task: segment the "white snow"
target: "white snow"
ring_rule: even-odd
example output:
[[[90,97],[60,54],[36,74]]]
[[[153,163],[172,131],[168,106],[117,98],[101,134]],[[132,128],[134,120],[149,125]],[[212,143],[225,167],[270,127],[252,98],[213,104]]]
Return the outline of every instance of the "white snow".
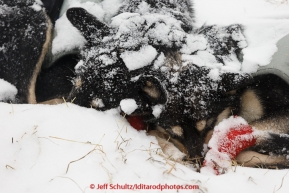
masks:
[[[33,5],[30,7],[33,9],[38,12],[38,11],[42,10],[42,7],[39,5],[42,5],[42,2],[40,1],[35,1]]]
[[[52,54],[56,55],[62,52],[68,52],[74,49],[83,47],[85,45],[86,41],[79,31],[70,23],[65,14],[60,18],[59,18],[55,24],[55,33],[56,35],[52,43]]]
[[[79,69],[83,66],[84,62],[83,60],[80,60],[74,68],[76,72],[80,70]]]
[[[210,70],[210,71],[208,75],[212,80],[216,80],[216,82],[219,78],[219,71],[217,69],[214,69]]]
[[[83,47],[85,45],[86,41],[82,35],[80,33],[69,21],[66,16],[67,15],[63,13],[63,15],[56,21],[55,28],[55,38],[53,39],[52,46],[52,54],[56,55],[60,53],[67,52]],[[81,3],[83,1],[79,1],[73,0],[75,1],[66,2],[67,6],[68,6],[66,9],[74,7],[81,7],[85,9],[90,13],[96,17],[99,19],[97,20],[103,21],[105,16],[105,12],[101,5],[97,3],[93,2],[89,2],[89,1]]]
[[[126,66],[129,70],[135,70],[143,67],[148,65],[152,63],[152,61],[156,58],[157,54],[157,52],[155,48],[151,46],[144,46],[138,51],[127,51],[123,52],[120,56],[123,60]]]
[[[197,181],[207,179],[180,164],[172,162],[161,156],[161,152],[155,138],[146,135],[144,131],[139,132],[134,129],[119,115],[119,111],[113,110],[106,112],[99,112],[93,109],[79,107],[70,103],[52,106],[46,105],[15,105],[0,103],[0,130],[1,134],[0,147],[1,156],[0,161],[0,168],[1,192],[38,192],[96,192],[89,188],[91,183],[96,185],[105,183],[120,184],[137,184],[156,185],[160,184],[179,185],[189,184],[194,185],[200,185],[200,189],[205,187]],[[118,190],[108,190],[105,192],[114,192]],[[145,189],[139,192],[147,192]],[[201,177],[196,180],[197,175]]]
[[[182,46],[181,52],[185,54],[190,54],[198,50],[202,50],[206,49],[207,45],[207,40],[203,37],[199,35],[189,34],[187,37],[187,43]]]
[[[238,192],[257,193],[255,192],[271,193],[279,189],[277,193],[287,193],[289,188],[287,170],[273,170],[238,167],[229,168],[228,173],[220,176],[209,176],[196,172],[188,166],[173,162],[162,156],[159,147],[155,138],[146,135],[144,131],[139,132],[134,129],[119,115],[119,111],[115,110],[104,112],[99,112],[93,109],[80,107],[69,103],[55,106],[43,105],[15,105],[0,103],[0,130],[1,134],[0,141],[0,179],[1,183],[0,192],[22,193],[24,191],[31,193],[69,192],[73,193],[84,192],[96,192],[96,189],[90,189],[91,183],[96,186],[108,183],[117,184],[172,185],[199,185],[200,189],[193,192],[221,192],[225,193]],[[171,190],[137,190],[137,192],[177,192],[177,189]],[[109,189],[98,192],[117,192],[122,191]],[[179,190],[178,192],[190,192],[187,190]],[[131,190],[122,190],[126,192],[136,192]]]
[[[199,27],[202,25],[211,25],[215,24],[223,26],[234,24],[242,24],[244,28],[245,37],[249,46],[243,50],[244,54],[244,61],[242,64],[242,71],[251,73],[256,71],[259,65],[261,66],[269,64],[270,61],[273,54],[277,51],[276,44],[279,39],[288,34],[289,30],[289,5],[287,0],[210,0],[194,0],[194,6],[196,9],[196,26]]]
[[[15,100],[15,97],[18,91],[16,87],[8,82],[2,79],[0,79],[0,101],[6,101],[10,100],[11,101]]]
[[[162,111],[164,107],[164,105],[159,105],[161,104],[157,105],[156,105],[152,107],[153,112],[152,113],[156,119],[157,118],[158,118],[162,112]]]
[[[138,107],[138,105],[137,105],[135,100],[133,99],[123,99],[122,101],[121,99],[120,106],[122,111],[128,115],[129,115],[135,111]]]

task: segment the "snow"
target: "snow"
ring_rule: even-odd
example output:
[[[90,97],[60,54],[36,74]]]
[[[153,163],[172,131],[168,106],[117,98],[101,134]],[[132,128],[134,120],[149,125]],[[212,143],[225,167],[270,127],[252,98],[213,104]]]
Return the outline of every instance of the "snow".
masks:
[[[258,65],[263,66],[269,64],[272,56],[277,50],[276,44],[279,39],[288,34],[289,28],[289,6],[288,1],[280,0],[236,0],[194,0],[194,6],[196,9],[196,26],[198,27],[205,24],[208,25],[215,24],[223,26],[239,23],[243,25],[245,29],[244,30],[245,35],[248,45],[248,47],[243,50],[244,54],[244,61],[242,64],[242,71],[250,73],[256,72]]]
[[[64,14],[56,21],[55,28],[55,38],[53,39],[52,46],[52,54],[56,55],[60,53],[64,53],[70,52],[76,49],[78,49],[84,46],[86,42],[84,38],[80,33],[69,21],[66,16],[66,14]],[[98,3],[92,2],[87,1],[82,3],[79,1],[74,0],[74,1],[67,2],[68,5],[67,5],[66,9],[73,7],[81,7],[85,9],[90,13],[95,16],[101,21],[103,21],[106,13],[102,6]]]
[[[129,70],[135,70],[146,66],[151,64],[154,59],[156,58],[157,54],[157,52],[155,48],[151,46],[144,46],[138,51],[126,51],[122,53],[120,57],[122,58],[126,66]]]
[[[271,193],[279,189],[277,193],[287,193],[289,188],[287,170],[273,170],[239,167],[229,168],[228,173],[220,176],[210,176],[196,172],[188,166],[170,161],[162,154],[155,138],[146,135],[144,131],[139,132],[134,129],[119,115],[119,111],[114,109],[106,112],[100,112],[93,109],[80,107],[69,103],[54,106],[44,105],[15,105],[0,103],[0,130],[1,134],[0,147],[1,156],[0,163],[0,178],[1,182],[0,191],[18,193],[25,191],[30,193],[35,192],[76,192],[95,192],[95,189],[90,189],[90,184],[101,185],[108,183],[116,184],[175,185],[199,185],[200,190],[195,192],[222,192],[226,193],[235,192],[253,192]],[[172,190],[136,190],[140,192],[177,192],[177,190]],[[121,190],[108,190],[104,192],[117,192]],[[188,192],[188,190],[181,190],[178,192]],[[127,190],[124,192],[136,192]]]
[[[156,105],[152,107],[153,112],[152,113],[156,119],[157,118],[158,118],[162,112],[162,110],[164,107],[165,106],[158,104],[160,105]]]
[[[123,99],[122,101],[121,99],[120,106],[122,111],[128,115],[129,115],[135,111],[138,107],[138,105],[137,105],[135,100],[133,99]]]
[[[36,192],[96,192],[95,188],[90,190],[90,184],[101,185],[106,183],[119,184],[186,185],[184,184],[199,185],[200,189],[193,192],[252,193],[258,192],[267,193],[287,193],[289,189],[289,179],[288,170],[272,170],[256,168],[236,167],[229,167],[227,174],[219,176],[211,176],[204,173],[197,173],[194,169],[187,165],[170,161],[166,156],[162,154],[155,138],[146,135],[144,131],[137,132],[119,114],[117,109],[101,112],[88,108],[79,107],[70,103],[66,104],[50,106],[46,105],[21,105],[0,103],[0,155],[0,192],[11,192],[16,193],[27,192],[31,193]],[[289,6],[286,0],[194,0],[194,6],[196,10],[196,27],[214,24],[221,26],[239,23],[243,25],[247,46],[244,50],[244,63],[238,63],[234,60],[223,65],[216,62],[208,52],[203,52],[206,48],[206,40],[197,36],[190,36],[191,41],[182,48],[183,60],[188,62],[192,60],[202,66],[208,66],[212,68],[210,76],[216,79],[218,74],[217,69],[236,71],[254,72],[258,69],[258,65],[265,65],[269,63],[272,56],[277,50],[276,42],[289,32]],[[56,23],[56,36],[53,42],[52,50],[54,54],[65,52],[84,46],[85,40],[76,29],[72,27],[64,14]],[[105,0],[98,3],[86,2],[78,0],[69,0],[68,7],[82,6],[102,21],[109,22],[120,6],[121,0]],[[6,99],[7,95],[13,99],[17,92],[16,88],[0,79],[0,100]],[[153,50],[148,47],[142,48],[150,51],[147,58],[138,58],[144,66],[155,57]],[[137,192],[190,192],[187,190],[175,190],[137,190]],[[154,64],[157,69],[164,63],[164,56],[160,55]],[[156,117],[161,112],[161,107],[155,106],[153,110]],[[191,59],[188,55],[198,50],[197,54]],[[139,53],[125,53],[124,57]],[[108,190],[104,192],[118,192],[122,190]],[[127,108],[129,105],[123,104],[121,108]],[[240,46],[245,47],[244,41]],[[129,110],[135,109],[129,106]]]
[[[0,178],[1,182],[0,191],[5,192],[41,192],[81,192],[80,190],[87,192],[95,192],[89,188],[90,184],[102,184],[106,183],[121,184],[150,184],[154,185],[163,184],[177,185],[188,184],[203,186],[192,176],[201,176],[182,165],[170,161],[162,155],[155,138],[146,135],[144,131],[139,132],[134,129],[119,115],[119,111],[115,110],[104,112],[98,112],[93,109],[83,108],[69,103],[55,106],[43,105],[15,105],[0,103],[1,108],[0,115],[1,119],[0,126],[0,132],[6,135],[1,135],[0,146],[1,157],[0,162]],[[184,179],[184,171],[186,176]]]
[[[102,99],[101,99],[95,98],[97,99],[92,100],[92,106],[93,106],[97,108],[101,108],[105,107],[105,106]]]
[[[37,2],[33,2],[35,3],[30,7],[36,11],[40,11],[42,8],[40,5],[42,4],[39,4],[43,2],[35,1]]]
[[[15,97],[17,93],[18,92],[16,87],[8,82],[2,79],[0,79],[0,101],[14,101],[15,99]]]

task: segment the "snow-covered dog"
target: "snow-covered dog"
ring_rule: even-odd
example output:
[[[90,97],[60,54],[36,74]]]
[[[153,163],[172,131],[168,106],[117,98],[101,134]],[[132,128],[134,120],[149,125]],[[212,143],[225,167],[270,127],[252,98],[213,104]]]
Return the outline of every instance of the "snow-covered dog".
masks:
[[[88,42],[81,52],[80,56],[70,55],[60,59],[50,68],[38,75],[48,48],[51,25],[45,13],[31,1],[24,3],[9,3],[0,1],[3,20],[6,24],[1,27],[3,35],[1,40],[4,46],[0,50],[1,58],[0,77],[16,86],[18,93],[15,101],[19,103],[29,103],[44,102],[48,100],[65,98],[81,106],[92,107],[98,110],[105,110],[118,107],[123,99],[132,99],[137,105],[133,115],[143,115],[147,122],[157,125],[157,135],[167,139],[171,137],[170,141],[191,157],[201,157],[205,140],[214,126],[233,112],[245,118],[249,123],[257,119],[261,129],[279,119],[274,114],[275,120],[267,119],[266,123],[261,120],[271,113],[266,112],[269,103],[264,104],[260,97],[266,99],[266,92],[264,86],[253,86],[259,78],[250,86],[254,89],[242,89],[251,82],[251,77],[247,74],[229,72],[227,63],[242,61],[242,50],[246,44],[240,25],[226,27],[207,26],[195,30],[193,26],[193,15],[191,1],[181,0],[170,1],[166,0],[155,1],[127,0],[123,4],[118,14],[113,18],[111,23],[105,24],[82,8],[72,8],[67,11],[67,17],[74,26],[78,29]],[[254,152],[263,150],[280,154],[284,154],[283,149],[288,147],[282,143],[286,132],[280,132],[264,137],[262,143],[254,144],[253,148]],[[40,25],[29,25],[25,19],[29,16],[38,17]],[[280,95],[274,95],[273,100],[278,104],[286,106]],[[35,50],[30,51],[16,45],[27,45]],[[19,34],[10,32],[13,27],[20,29]],[[253,107],[245,101],[254,102],[254,98],[258,105]],[[278,90],[286,87],[279,84]],[[212,68],[202,66],[209,63]],[[229,91],[239,89],[237,93]],[[30,29],[34,36],[29,35]],[[73,80],[73,84],[68,80]]]
[[[81,55],[82,60],[76,68],[76,77],[74,81],[74,87],[69,95],[68,100],[72,100],[77,104],[103,110],[118,107],[123,99],[133,99],[137,105],[134,114],[148,115],[146,119],[162,128],[184,144],[190,157],[201,157],[203,142],[201,134],[194,126],[201,120],[218,114],[224,106],[229,105],[235,100],[234,96],[226,95],[225,93],[246,84],[251,78],[246,74],[228,72],[221,69],[229,61],[237,61],[242,49],[246,44],[240,26],[235,25],[224,28],[218,28],[214,26],[204,27],[198,31],[193,29],[193,19],[190,1],[124,1],[123,6],[120,10],[119,14],[115,16],[110,24],[105,24],[82,8],[72,8],[67,11],[67,17],[70,21],[82,34],[88,42],[87,46],[82,50]],[[213,65],[218,65],[220,69],[213,69],[201,66],[201,62],[209,62]],[[200,64],[196,65],[197,60]]]
[[[20,103],[33,103],[65,98],[81,106],[93,107],[99,110],[105,110],[118,107],[123,99],[133,99],[137,105],[134,114],[146,115],[147,120],[163,128],[175,138],[183,143],[191,157],[200,157],[202,150],[202,138],[198,130],[194,126],[198,121],[218,114],[225,104],[231,104],[236,98],[224,94],[247,83],[250,78],[248,74],[232,73],[220,69],[226,66],[226,62],[235,61],[240,57],[241,49],[246,45],[240,26],[235,25],[224,28],[217,28],[216,26],[204,27],[195,31],[193,25],[193,14],[191,2],[186,0],[170,1],[166,0],[158,1],[124,1],[119,13],[112,20],[110,24],[102,23],[95,17],[82,8],[72,8],[67,11],[67,17],[70,21],[82,34],[88,42],[86,46],[81,52],[80,60],[74,73],[74,67],[79,59],[68,56],[59,60],[49,69],[39,72],[50,44],[51,24],[47,16],[40,6],[33,1],[21,1],[13,3],[7,1],[1,1],[1,10],[4,23],[1,27],[3,35],[1,40],[4,46],[1,50],[1,78],[13,84],[19,90],[14,101]],[[209,63],[220,67],[213,69],[202,67],[202,63]],[[27,17],[41,19],[41,21],[33,20],[31,26]],[[73,78],[73,87],[68,80],[67,76]],[[14,33],[9,33],[13,27],[17,28]],[[21,13],[27,9],[27,14]],[[20,50],[15,51],[14,47]],[[34,28],[32,24],[37,24]],[[35,35],[30,35],[29,31]]]

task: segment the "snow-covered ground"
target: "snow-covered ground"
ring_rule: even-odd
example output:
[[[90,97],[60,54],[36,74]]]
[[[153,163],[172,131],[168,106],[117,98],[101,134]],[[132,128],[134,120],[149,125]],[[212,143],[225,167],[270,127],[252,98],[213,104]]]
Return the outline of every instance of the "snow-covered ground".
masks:
[[[119,115],[119,111],[115,109],[105,112],[99,112],[95,110],[76,106],[70,103],[52,106],[44,105],[19,105],[0,103],[0,192],[14,193],[31,192],[126,192],[130,191],[141,192],[161,192],[160,189],[151,190],[112,190],[109,185],[107,189],[97,190],[98,185],[111,184],[132,185],[136,184],[151,185],[198,185],[199,189],[194,190],[193,192],[234,193],[242,192],[285,193],[289,192],[289,170],[275,170],[232,167],[227,174],[216,176],[210,176],[198,173],[192,167],[169,161],[161,152],[155,138],[146,135],[144,131],[139,132],[134,129]],[[265,65],[269,63],[272,56],[278,49],[275,45],[278,40],[289,33],[289,1],[283,0],[194,0],[196,12],[196,27],[206,24],[228,25],[238,23],[244,25],[248,47],[244,49],[244,61],[242,65],[242,70],[248,72],[254,72],[259,65]],[[122,0],[104,0],[101,5],[79,0],[70,0],[71,7],[80,5],[89,9],[105,21],[109,21],[111,16],[117,9]],[[59,33],[54,42],[54,52],[73,48],[73,40],[78,45],[84,42],[70,29]],[[57,22],[56,27],[66,26],[65,15]],[[175,186],[172,190],[163,190],[162,192],[192,192],[191,190],[177,190]],[[0,82],[0,86],[5,85],[15,92],[13,88],[5,82]],[[60,39],[66,35],[67,39]]]
[[[1,133],[0,148],[1,155],[0,164],[0,191],[12,193],[33,192],[37,193],[42,192],[117,192],[122,191],[109,189],[100,191],[90,188],[91,183],[97,186],[107,183],[132,185],[136,184],[153,185],[198,185],[200,189],[193,192],[220,192],[224,193],[239,192],[254,192],[271,193],[275,191],[287,193],[289,189],[287,170],[274,170],[233,167],[227,174],[219,176],[207,176],[196,172],[188,166],[173,162],[162,156],[156,140],[152,137],[148,136],[142,131],[138,132],[134,129],[119,115],[117,110],[112,110],[104,113],[70,104],[65,104],[53,106],[45,105],[16,105],[0,103],[0,115],[1,119],[0,126]],[[138,192],[161,192],[161,190],[134,190]],[[177,192],[177,189],[163,190],[163,192]],[[188,190],[181,190],[179,192],[192,192]]]

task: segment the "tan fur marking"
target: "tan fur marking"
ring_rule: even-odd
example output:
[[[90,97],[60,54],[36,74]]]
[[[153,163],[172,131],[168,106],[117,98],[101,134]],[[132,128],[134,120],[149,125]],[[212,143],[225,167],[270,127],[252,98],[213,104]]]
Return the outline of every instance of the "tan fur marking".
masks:
[[[168,133],[166,131],[163,127],[158,126],[157,125],[156,130],[166,134],[168,135]]]
[[[206,125],[210,127],[211,126],[213,125],[215,119],[213,118],[211,118],[206,121]]]
[[[159,90],[152,82],[148,81],[146,82],[146,86],[141,89],[151,97],[154,99],[158,99],[159,98],[161,94]]]
[[[182,143],[175,139],[170,139],[170,143],[171,141],[178,149],[180,151],[183,153],[188,154],[188,152],[186,148]]]
[[[207,144],[209,143],[210,139],[211,139],[213,134],[213,130],[210,130],[207,134],[205,138],[205,139],[204,143]]]
[[[182,55],[180,53],[176,52],[166,52],[165,55],[166,56],[165,65],[169,67],[174,69],[181,70],[182,64]]]
[[[162,150],[164,154],[176,161],[182,161],[182,159],[187,155],[183,153],[173,144],[169,142],[164,139],[157,137],[156,138],[158,141],[158,143]]]
[[[170,134],[163,128],[159,126],[157,126],[157,130],[153,130],[149,132],[149,135],[157,136],[166,140],[167,140],[172,143],[182,152],[186,154],[188,153],[188,152],[184,145],[176,139],[171,138]]]
[[[42,104],[55,105],[64,103],[63,99],[57,98],[58,99],[53,99],[46,101],[44,101],[37,104]]]
[[[227,118],[231,115],[231,108],[229,107],[225,109],[218,115],[218,116],[216,120],[215,125],[216,126],[223,120]],[[204,143],[207,144],[209,143],[210,139],[211,139],[213,134],[213,130],[210,130],[207,134],[205,138],[205,139]],[[208,120],[211,121],[213,120]]]
[[[253,90],[249,89],[245,91],[241,97],[241,109],[240,116],[242,117],[249,123],[255,120],[259,119],[263,116],[264,112],[262,105],[258,97]]]
[[[285,156],[271,156],[262,154],[252,151],[243,151],[237,156],[236,161],[240,164],[247,167],[252,167],[260,165],[277,165],[275,164],[289,165],[289,161],[287,160]]]
[[[280,116],[270,117],[269,118],[255,121],[250,124],[255,129],[262,131],[269,131],[278,134],[282,134],[288,133],[289,127],[289,116],[285,114],[284,114]]]
[[[152,87],[153,85],[153,83],[149,81],[146,81],[146,85],[149,87]]]
[[[172,127],[171,128],[173,133],[178,136],[183,136],[183,130],[181,126],[174,126]]]
[[[197,130],[200,132],[205,128],[206,124],[206,120],[201,120],[197,122],[196,125]]]
[[[77,77],[74,84],[76,89],[79,89],[82,85],[82,81],[80,77]]]
[[[232,90],[226,93],[224,94],[229,95],[235,95],[237,92],[237,90]]]
[[[155,130],[153,130],[148,133],[151,136],[155,136],[158,142],[158,144],[161,148],[164,154],[172,158],[177,161],[180,161],[186,156],[187,152],[186,148],[178,141],[174,139],[171,139],[168,134],[166,134],[161,131]]]
[[[215,125],[216,126],[223,120],[227,118],[231,115],[231,108],[229,107],[227,108],[220,113],[217,118]]]
[[[48,25],[46,33],[46,40],[43,46],[41,54],[39,59],[34,70],[33,75],[31,79],[28,91],[28,98],[27,100],[29,104],[37,104],[35,92],[35,88],[37,77],[40,71],[46,54],[49,48],[51,42],[52,24],[49,18],[46,14],[44,8],[42,11],[44,12]]]

